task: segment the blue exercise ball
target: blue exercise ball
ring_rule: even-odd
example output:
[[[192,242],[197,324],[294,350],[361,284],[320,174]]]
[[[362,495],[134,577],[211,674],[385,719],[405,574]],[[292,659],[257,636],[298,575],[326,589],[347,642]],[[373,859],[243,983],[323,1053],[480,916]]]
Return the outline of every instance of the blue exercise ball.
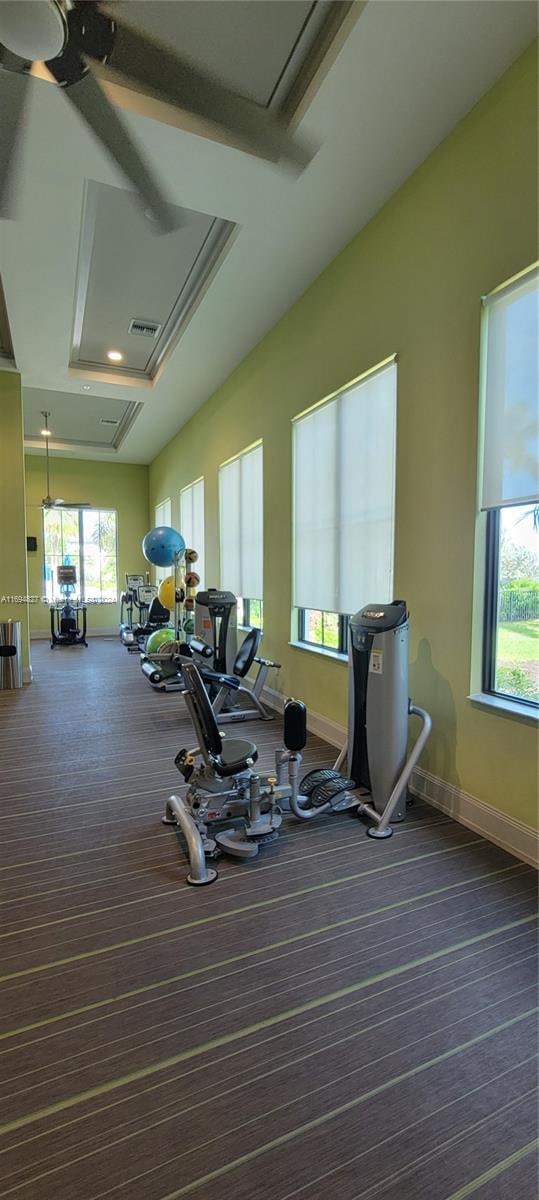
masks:
[[[176,554],[181,554],[185,549],[185,541],[178,531],[170,527],[163,526],[151,529],[145,536],[142,543],[142,548],[145,558],[153,565],[159,567],[166,567],[174,564]]]

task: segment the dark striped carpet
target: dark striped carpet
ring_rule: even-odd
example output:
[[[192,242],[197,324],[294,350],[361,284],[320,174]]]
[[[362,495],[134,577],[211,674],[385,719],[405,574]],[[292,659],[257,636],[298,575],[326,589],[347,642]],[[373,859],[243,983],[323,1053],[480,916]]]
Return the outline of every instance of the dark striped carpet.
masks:
[[[537,1065],[535,878],[533,870],[432,809],[417,803],[389,842],[369,841],[357,819],[346,814],[301,827],[288,818],[281,838],[248,866],[221,859],[219,881],[203,891],[184,886],[185,865],[174,832],[160,825],[165,799],[181,782],[172,758],[192,737],[180,696],[154,694],[141,676],[138,662],[113,641],[92,640],[88,650],[33,648],[35,683],[21,692],[0,694],[2,871],[1,875],[0,1195],[27,1200],[176,1200],[187,1195],[196,1200],[420,1200],[512,1200],[536,1197]],[[262,764],[270,769],[281,731],[278,722],[243,727],[260,744]],[[332,762],[332,750],[311,737],[305,767]]]

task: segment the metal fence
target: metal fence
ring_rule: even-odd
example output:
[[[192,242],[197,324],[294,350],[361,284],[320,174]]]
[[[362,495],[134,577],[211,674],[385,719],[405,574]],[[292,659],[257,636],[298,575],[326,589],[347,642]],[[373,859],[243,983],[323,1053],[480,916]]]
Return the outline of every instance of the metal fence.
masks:
[[[500,590],[498,619],[502,622],[526,621],[539,619],[539,590],[505,587]]]

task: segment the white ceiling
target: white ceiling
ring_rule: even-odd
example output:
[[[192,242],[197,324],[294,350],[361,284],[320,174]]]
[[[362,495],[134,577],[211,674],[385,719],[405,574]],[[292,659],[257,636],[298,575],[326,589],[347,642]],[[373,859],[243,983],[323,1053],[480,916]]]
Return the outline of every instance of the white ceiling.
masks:
[[[25,435],[27,439],[44,443],[40,435],[44,424],[43,411],[50,412],[48,423],[51,433],[51,444],[61,441],[83,448],[85,444],[102,450],[111,449],[123,425],[128,424],[133,415],[132,411],[133,405],[128,401],[84,393],[83,404],[80,394],[25,387],[24,396],[24,413]],[[137,399],[133,393],[131,399]]]
[[[269,103],[280,74],[284,71],[291,48],[300,35],[307,19],[316,26],[318,16],[311,0],[242,0],[203,0],[171,0],[121,0],[114,4],[114,13],[151,37],[158,37],[180,53],[218,77],[225,85],[265,106]],[[322,18],[327,4],[325,0],[318,6]]]
[[[537,35],[537,5],[518,0],[370,0],[306,112],[299,129],[321,140],[321,150],[299,179],[233,148],[132,113],[125,117],[164,183],[170,200],[202,213],[216,214],[238,224],[240,229],[225,259],[156,384],[144,387],[109,381],[105,372],[91,381],[91,397],[143,401],[143,407],[119,450],[73,448],[74,456],[147,463],[218,386],[323,269]],[[54,86],[42,80],[30,80],[31,97],[21,169],[18,221],[0,223],[0,264],[17,364],[26,388],[49,392],[53,426],[55,394],[70,393],[69,406],[91,404],[82,379],[69,370],[83,188],[86,177],[121,188],[124,180]]]
[[[179,227],[166,236],[157,236],[154,223],[146,217],[134,194],[124,189],[91,182],[86,190],[85,213],[79,257],[76,310],[80,315],[75,326],[72,365],[95,366],[111,370],[107,355],[109,349],[117,350],[124,357],[114,371],[145,372],[156,347],[153,339],[129,333],[131,319],[155,320],[166,335],[167,323],[181,295],[188,290],[188,281],[195,271],[215,224],[213,216],[175,208],[181,219]]]

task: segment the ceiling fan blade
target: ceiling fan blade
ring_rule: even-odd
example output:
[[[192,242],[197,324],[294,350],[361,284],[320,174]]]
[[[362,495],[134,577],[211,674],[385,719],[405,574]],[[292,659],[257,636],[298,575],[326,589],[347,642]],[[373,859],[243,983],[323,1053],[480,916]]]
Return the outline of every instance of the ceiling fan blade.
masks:
[[[90,70],[78,81],[63,89],[63,93],[86,122],[93,132],[135,187],[144,206],[149,208],[163,232],[170,232],[179,226],[177,213],[165,199],[127,129]]]
[[[40,505],[35,507],[46,509],[89,509],[93,506],[88,502],[66,501],[49,497],[44,497]]]
[[[303,169],[313,157],[313,151],[292,137],[283,121],[259,105],[234,93],[186,60],[182,59],[164,45],[152,40],[119,22],[114,14],[115,31],[113,50],[106,64],[130,80],[149,88],[157,98],[211,122],[240,139],[246,149],[275,160],[283,157]]]
[[[9,218],[13,215],[14,199],[15,160],[24,116],[27,81],[25,75],[0,68],[0,110],[1,114],[0,127],[0,218]]]

